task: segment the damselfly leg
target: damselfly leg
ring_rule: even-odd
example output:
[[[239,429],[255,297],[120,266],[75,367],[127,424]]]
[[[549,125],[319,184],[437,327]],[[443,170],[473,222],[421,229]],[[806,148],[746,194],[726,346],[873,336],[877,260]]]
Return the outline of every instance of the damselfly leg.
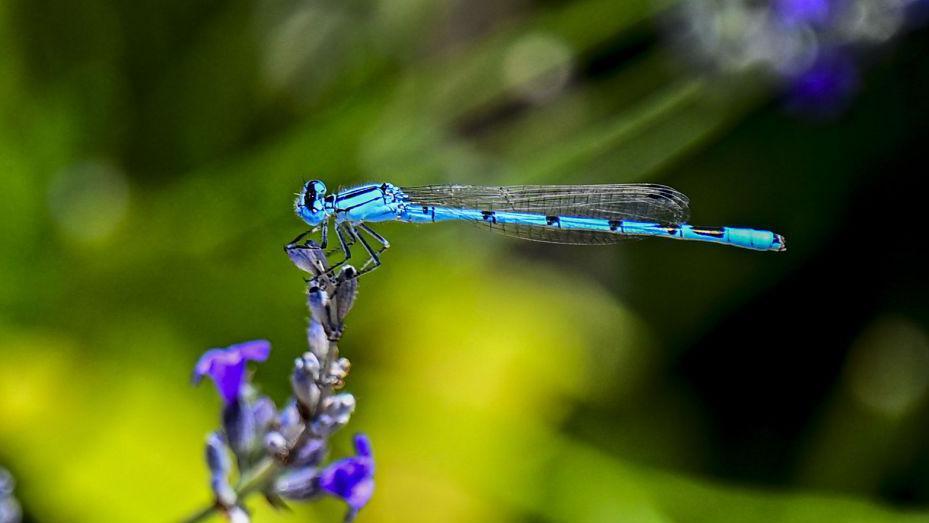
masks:
[[[359,223],[357,228],[349,222],[345,222],[350,235],[359,241],[369,256],[369,258],[359,271],[359,275],[372,271],[381,265],[381,263],[379,255],[385,251],[390,245],[386,239],[364,223]],[[369,235],[381,245],[376,252],[359,231],[363,231]]]
[[[382,245],[381,249],[378,252],[379,255],[381,253],[390,247],[389,242],[382,236],[365,223],[360,223],[358,228],[360,228],[369,234]]]
[[[339,243],[338,247],[323,252],[328,257],[340,251],[343,255],[342,259],[329,265],[327,272],[331,273],[338,267],[346,263],[352,256],[351,248],[356,242],[360,243],[369,256],[368,260],[364,263],[358,273],[360,275],[375,269],[381,265],[380,254],[390,247],[389,241],[363,222],[356,225],[346,221],[334,224],[333,228]],[[328,224],[322,224],[321,226],[301,233],[287,245],[285,249],[304,249],[315,248],[326,249],[328,242]],[[305,238],[319,231],[321,232],[321,242],[318,246],[311,244],[312,240]],[[376,249],[363,237],[362,233],[367,234],[379,244],[380,248]]]
[[[288,248],[303,248],[307,242],[300,243],[302,240],[314,232],[313,230],[308,230],[298,235],[285,246]]]
[[[340,245],[341,249],[337,248],[329,251],[325,251],[328,244],[328,223],[324,223],[319,226],[315,227],[300,234],[285,246],[285,251],[291,252],[293,250],[311,250],[316,249],[327,258],[338,250],[342,250],[346,255],[344,259],[335,264],[329,265],[327,259],[326,264],[325,271],[331,274],[333,269],[344,263],[350,256],[350,252],[348,248],[353,242],[349,242],[347,246],[343,235],[336,224],[336,232],[340,241]],[[307,239],[307,237],[318,232],[321,232],[320,243],[316,244],[312,239]]]
[[[340,265],[344,263],[351,258],[351,252],[350,247],[354,242],[350,231],[343,230],[343,223],[335,224],[334,229],[340,244],[341,249],[343,253],[343,259],[338,263],[333,265],[333,267]],[[334,250],[326,254],[328,255],[335,251]],[[348,236],[349,240],[346,240],[346,236]]]
[[[339,247],[333,248],[326,252],[326,256],[330,256],[341,250],[345,260],[351,258],[350,249],[354,244],[355,240],[350,231],[345,228],[345,222],[334,224],[334,229],[339,240]]]

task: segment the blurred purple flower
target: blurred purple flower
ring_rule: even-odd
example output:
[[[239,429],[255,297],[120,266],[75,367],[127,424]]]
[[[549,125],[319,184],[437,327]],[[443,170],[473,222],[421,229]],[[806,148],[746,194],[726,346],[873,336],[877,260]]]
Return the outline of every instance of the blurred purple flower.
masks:
[[[781,20],[789,24],[802,24],[806,23],[819,24],[823,24],[829,21],[832,9],[831,3],[836,0],[776,0],[774,3],[774,11]]]
[[[805,109],[828,113],[840,107],[850,96],[856,88],[858,79],[856,66],[849,57],[839,51],[823,52],[814,64],[791,80],[790,98],[793,105],[798,106]]]
[[[203,354],[195,367],[194,382],[198,383],[203,377],[208,375],[215,383],[220,394],[227,405],[235,402],[239,395],[244,380],[246,361],[264,361],[268,358],[270,350],[270,343],[266,340],[254,340],[233,345],[223,349],[212,349]]]
[[[322,490],[330,494],[341,498],[350,506],[353,511],[357,511],[364,507],[373,494],[374,484],[373,476],[374,472],[374,462],[371,451],[371,443],[365,434],[356,434],[354,440],[356,456],[336,461],[325,468],[319,476],[319,485]]]

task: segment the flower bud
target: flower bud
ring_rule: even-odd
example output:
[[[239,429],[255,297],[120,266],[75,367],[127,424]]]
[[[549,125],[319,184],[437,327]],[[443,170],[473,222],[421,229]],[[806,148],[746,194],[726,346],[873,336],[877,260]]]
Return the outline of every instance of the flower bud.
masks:
[[[311,352],[306,352],[295,360],[295,368],[294,372],[304,375],[309,379],[313,381],[318,381],[320,376],[320,362],[316,355]]]
[[[326,451],[325,441],[317,438],[307,438],[304,442],[293,451],[291,455],[291,463],[295,466],[317,466],[322,462],[325,457]]]
[[[316,286],[312,286],[308,291],[308,306],[313,320],[321,324],[328,339],[333,339],[333,326],[329,311],[329,305],[330,301],[328,293],[324,290]]]
[[[282,497],[293,500],[308,500],[320,494],[318,482],[318,472],[316,467],[305,467],[281,474],[274,482],[274,492]]]
[[[280,432],[272,431],[265,435],[264,442],[264,447],[268,454],[282,459],[287,453],[287,440]]]
[[[281,411],[278,420],[280,432],[284,437],[288,444],[294,444],[304,431],[304,426],[302,417],[294,401],[290,401]]]
[[[255,444],[256,425],[253,411],[243,399],[240,398],[224,407],[222,416],[223,426],[227,440],[234,453],[241,459],[247,456]]]
[[[320,361],[325,360],[328,354],[330,343],[323,326],[315,319],[311,318],[307,330],[308,344],[311,350],[317,357]]]
[[[294,394],[296,398],[309,413],[315,412],[321,393],[317,383],[320,377],[320,363],[314,354],[307,352],[302,357],[295,359],[295,367],[291,377],[291,382]]]
[[[351,367],[350,361],[346,358],[342,357],[331,365],[327,376],[327,380],[334,388],[338,389],[344,386],[344,381],[347,377]]]
[[[312,423],[312,428],[314,433],[323,437],[327,436],[347,424],[354,410],[356,402],[353,396],[349,392],[327,397],[322,403],[320,407],[319,412]]]
[[[265,396],[259,396],[254,402],[251,407],[256,426],[257,433],[260,434],[264,433],[274,420],[276,415],[276,410],[273,401],[269,398]]]
[[[206,444],[206,459],[210,473],[210,486],[217,500],[221,505],[226,507],[234,505],[236,501],[236,495],[228,481],[229,473],[231,469],[231,463],[228,453],[228,449],[220,434],[215,431],[208,436]]]
[[[356,298],[358,285],[357,272],[352,266],[346,266],[339,274],[335,296],[336,310],[336,317],[339,324],[343,323],[346,316],[352,307]]]
[[[321,361],[325,360],[326,356],[329,352],[329,339],[326,335],[326,331],[320,323],[312,318],[310,318],[309,324],[306,329],[306,339],[311,351],[315,354],[317,359]]]

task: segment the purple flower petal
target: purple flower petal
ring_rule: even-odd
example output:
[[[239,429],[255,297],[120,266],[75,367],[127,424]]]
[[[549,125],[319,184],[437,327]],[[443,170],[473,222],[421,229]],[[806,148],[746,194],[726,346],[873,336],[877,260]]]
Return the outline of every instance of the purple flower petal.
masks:
[[[245,361],[240,359],[238,362],[230,365],[223,365],[215,366],[212,370],[211,375],[220,393],[226,404],[234,403],[238,397],[241,386],[244,378],[245,366]]]
[[[262,362],[268,359],[271,349],[270,342],[266,340],[253,340],[239,344],[231,345],[227,350],[231,352],[237,352],[244,359],[251,361],[257,361]]]
[[[359,433],[354,436],[354,445],[358,456],[368,457],[372,457],[371,444],[369,438],[365,434]]]
[[[373,494],[374,486],[374,482],[372,478],[368,478],[356,484],[352,490],[350,496],[346,499],[346,503],[354,509],[359,510],[367,504]]]
[[[219,392],[226,404],[234,403],[240,394],[244,378],[246,361],[264,361],[268,358],[270,350],[270,343],[265,340],[255,340],[230,346],[225,349],[210,349],[198,360],[194,370],[194,382],[198,383],[204,376],[210,376],[216,385]]]
[[[330,494],[341,498],[354,510],[359,510],[367,504],[373,494],[374,486],[373,476],[374,472],[374,461],[371,455],[370,442],[366,436],[360,434],[355,436],[356,456],[336,461],[331,464],[322,471],[319,477],[319,485],[322,490]]]
[[[791,88],[789,94],[791,105],[810,113],[830,114],[842,106],[856,89],[858,81],[857,71],[853,61],[839,51],[832,51],[823,53],[812,66],[791,80]]]
[[[223,358],[225,351],[224,349],[210,349],[202,355],[195,366],[194,375],[194,382],[198,383],[203,377],[209,373],[214,361]]]
[[[801,24],[805,23],[822,24],[828,22],[832,13],[832,8],[830,0],[777,0],[775,3],[775,11],[782,20],[790,24]]]

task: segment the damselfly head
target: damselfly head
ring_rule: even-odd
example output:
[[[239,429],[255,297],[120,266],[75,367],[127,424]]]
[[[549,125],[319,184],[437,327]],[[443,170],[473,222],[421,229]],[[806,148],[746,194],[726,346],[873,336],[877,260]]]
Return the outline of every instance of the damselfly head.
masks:
[[[324,183],[319,180],[313,180],[305,183],[296,201],[295,209],[298,215],[311,226],[315,226],[324,221],[327,217],[324,200],[327,189]]]

